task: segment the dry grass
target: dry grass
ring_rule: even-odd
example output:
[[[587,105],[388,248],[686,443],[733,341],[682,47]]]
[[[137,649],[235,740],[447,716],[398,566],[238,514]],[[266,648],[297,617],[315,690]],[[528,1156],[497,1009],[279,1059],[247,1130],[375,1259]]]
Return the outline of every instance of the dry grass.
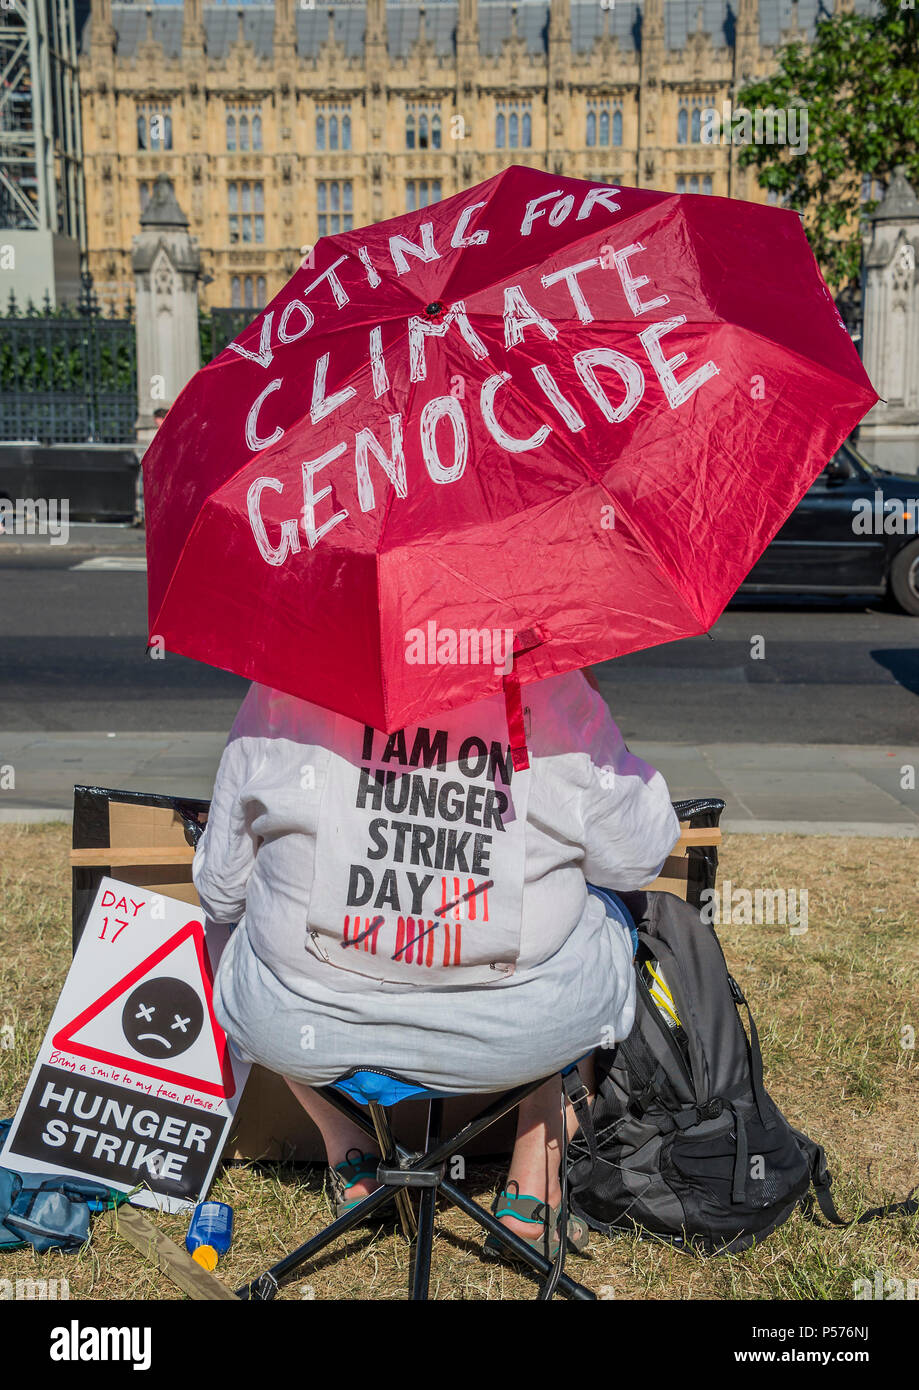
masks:
[[[752,1000],[762,1038],[769,1089],[790,1120],[822,1142],[828,1151],[837,1204],[844,1214],[905,1194],[917,1180],[919,1137],[917,1052],[902,1046],[904,1026],[919,1029],[919,857],[909,841],[770,836],[729,838],[719,878],[737,886],[808,889],[809,931],[794,937],[785,926],[726,925],[719,930],[730,967]],[[880,1270],[902,1280],[919,1278],[919,1220],[901,1218],[840,1231],[817,1227],[797,1215],[758,1249],[736,1256],[701,1262],[640,1240],[594,1238],[588,1260],[571,1259],[572,1275],[618,1299],[850,1299],[854,1279]],[[0,1053],[0,1116],[13,1114],[69,962],[68,827],[1,825],[0,839],[0,1024],[14,1028],[14,1046]],[[330,1219],[322,1171],[241,1165],[221,1171],[212,1195],[234,1206],[235,1245],[219,1271],[231,1288],[251,1278]],[[172,1299],[183,1295],[99,1220],[90,1244],[75,1256],[18,1251],[1,1258],[0,1277],[68,1278],[71,1298]],[[348,1235],[281,1293],[281,1298],[403,1298],[410,1250],[389,1225]],[[532,1298],[533,1284],[512,1270],[480,1261],[477,1228],[453,1210],[439,1215],[431,1297],[456,1300]],[[471,1195],[490,1196],[502,1170],[477,1165],[467,1179]],[[187,1217],[156,1217],[171,1238],[182,1243]]]

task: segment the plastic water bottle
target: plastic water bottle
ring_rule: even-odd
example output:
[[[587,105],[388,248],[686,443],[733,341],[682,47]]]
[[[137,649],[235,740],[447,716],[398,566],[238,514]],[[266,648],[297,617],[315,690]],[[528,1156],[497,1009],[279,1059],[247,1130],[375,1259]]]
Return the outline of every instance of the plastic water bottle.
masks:
[[[196,1262],[209,1272],[215,1268],[219,1259],[227,1253],[232,1242],[233,1210],[228,1204],[215,1201],[207,1201],[196,1206],[185,1241],[186,1247]]]

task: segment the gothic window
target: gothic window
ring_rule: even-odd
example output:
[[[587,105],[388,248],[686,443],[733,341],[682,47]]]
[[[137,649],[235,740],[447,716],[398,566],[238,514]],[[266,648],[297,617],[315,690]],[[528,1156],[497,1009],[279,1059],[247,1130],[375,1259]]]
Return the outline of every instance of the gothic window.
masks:
[[[250,309],[255,308],[254,299],[253,280],[251,274],[244,277],[244,286],[245,308]]]
[[[502,149],[506,147],[513,149],[522,148],[530,148],[532,143],[532,127],[530,102],[499,102],[496,109],[495,128],[495,148]]]
[[[713,191],[713,182],[711,176],[708,175],[703,177],[702,184],[702,191],[704,194],[711,195]]]
[[[323,103],[316,106],[316,150],[350,150],[352,146],[352,122],[350,105]]]
[[[319,180],[317,184],[317,224],[319,236],[323,236],[351,230],[353,226],[353,186],[350,180]]]
[[[240,276],[233,276],[231,283],[231,307],[238,308],[242,307],[241,288]]]
[[[607,147],[610,143],[610,112],[605,106],[600,112],[599,127],[599,144]]]
[[[262,308],[266,302],[266,280],[264,276],[258,276],[256,286],[256,307]]]
[[[264,186],[261,181],[238,183],[233,181],[228,186],[229,230],[231,244],[248,243],[263,243],[265,238],[264,215]]]
[[[677,128],[677,140],[678,144],[686,144],[688,140],[689,120],[688,109],[684,106],[679,108]]]
[[[597,120],[595,110],[589,110],[587,116],[586,143],[588,147],[594,147],[597,142]]]
[[[612,134],[612,144],[615,146],[621,146],[623,142],[623,121],[622,112],[619,108],[613,111]]]
[[[406,108],[406,149],[440,149],[442,145],[442,123],[439,103],[407,103]]]
[[[701,108],[695,104],[692,111],[691,126],[691,139],[693,143],[699,143],[701,140]]]
[[[440,201],[442,194],[441,179],[421,179],[406,181],[406,211],[412,212]]]
[[[230,244],[238,244],[240,239],[239,220],[238,214],[239,210],[238,185],[232,181],[228,186],[229,226],[229,236]]]
[[[262,123],[259,105],[251,103],[245,104],[236,103],[227,107],[226,122],[226,147],[229,152],[247,152],[251,150],[259,151],[263,149],[262,138]]]
[[[678,194],[682,194],[686,192],[686,181],[685,176],[677,176],[676,185],[676,191]]]
[[[173,135],[170,103],[142,103],[137,105],[137,117],[136,122],[138,149],[146,151],[170,150],[173,146]]]

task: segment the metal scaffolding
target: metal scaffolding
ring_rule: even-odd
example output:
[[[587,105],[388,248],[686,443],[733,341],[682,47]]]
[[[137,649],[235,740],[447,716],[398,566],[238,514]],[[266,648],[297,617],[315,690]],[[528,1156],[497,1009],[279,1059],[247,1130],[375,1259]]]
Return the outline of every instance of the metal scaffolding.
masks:
[[[0,0],[0,228],[50,231],[72,237],[85,253],[86,241],[74,0]]]

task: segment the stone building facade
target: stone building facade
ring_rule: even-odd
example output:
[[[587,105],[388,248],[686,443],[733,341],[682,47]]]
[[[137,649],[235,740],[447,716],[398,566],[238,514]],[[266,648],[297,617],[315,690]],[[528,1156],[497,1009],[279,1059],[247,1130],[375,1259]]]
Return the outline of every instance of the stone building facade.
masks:
[[[517,162],[565,175],[672,190],[766,200],[753,171],[739,168],[737,146],[702,142],[700,111],[733,100],[744,82],[770,72],[782,43],[813,34],[819,0],[467,0],[335,0],[276,0],[276,4],[153,5],[95,0],[82,36],[80,71],[90,268],[102,303],[120,306],[132,291],[131,240],[157,175],[166,174],[201,246],[204,304],[260,308],[294,271],[304,248],[324,234],[416,210]],[[870,0],[825,0],[840,9]]]

